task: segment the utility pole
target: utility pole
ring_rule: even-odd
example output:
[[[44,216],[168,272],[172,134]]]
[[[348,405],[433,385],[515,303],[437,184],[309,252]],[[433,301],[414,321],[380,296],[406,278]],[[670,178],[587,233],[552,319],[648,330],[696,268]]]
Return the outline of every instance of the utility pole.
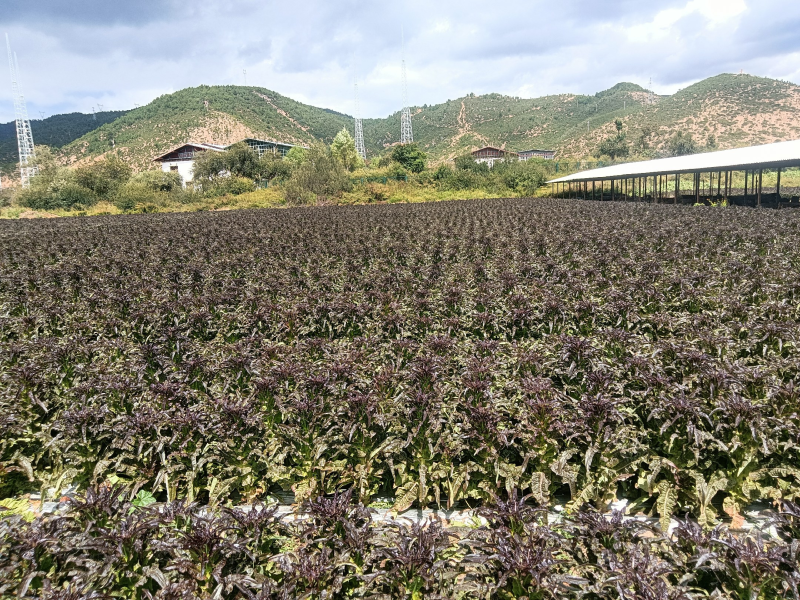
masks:
[[[357,80],[354,84],[355,122],[355,137],[354,137],[356,153],[360,156],[363,161],[366,161],[366,152],[364,140],[362,118],[361,120],[359,97]]]
[[[407,79],[406,70],[404,39],[404,33],[401,28],[402,60],[401,67],[402,83],[403,105],[401,116],[401,144],[413,143],[413,133],[410,109],[408,105]]]
[[[37,167],[31,164],[35,157],[35,151],[30,121],[28,117],[26,104],[19,80],[19,69],[16,54],[12,53],[9,38],[6,33],[7,49],[12,82],[12,91],[14,98],[17,136],[20,167],[21,184],[25,188],[29,187],[31,178],[38,173]]]

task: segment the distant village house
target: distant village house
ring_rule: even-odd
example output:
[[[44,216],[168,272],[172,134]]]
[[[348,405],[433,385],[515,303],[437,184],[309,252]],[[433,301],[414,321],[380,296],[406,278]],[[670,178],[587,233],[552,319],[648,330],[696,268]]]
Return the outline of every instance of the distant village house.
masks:
[[[532,158],[539,158],[549,160],[555,159],[555,151],[545,150],[528,150],[520,152],[516,152],[492,147],[486,147],[472,152],[473,159],[479,163],[486,163],[490,168],[494,166],[495,162],[501,162],[507,159],[514,159],[526,161]]]
[[[527,150],[519,152],[519,159],[525,161],[526,161],[532,158],[536,158],[548,160],[554,160],[556,152],[551,150]]]

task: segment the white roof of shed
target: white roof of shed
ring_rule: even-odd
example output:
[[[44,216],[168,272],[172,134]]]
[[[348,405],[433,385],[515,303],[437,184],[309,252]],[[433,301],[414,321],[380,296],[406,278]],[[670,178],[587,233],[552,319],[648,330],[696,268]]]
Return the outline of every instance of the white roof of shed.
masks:
[[[553,180],[547,183],[556,183],[580,181],[594,181],[666,174],[674,174],[710,171],[741,170],[759,168],[774,168],[794,166],[800,166],[800,140],[699,154],[616,165],[577,173]]]

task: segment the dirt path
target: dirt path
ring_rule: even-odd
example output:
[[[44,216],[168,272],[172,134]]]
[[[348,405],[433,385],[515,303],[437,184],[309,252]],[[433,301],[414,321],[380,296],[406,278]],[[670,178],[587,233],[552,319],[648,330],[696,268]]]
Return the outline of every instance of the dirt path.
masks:
[[[259,93],[255,91],[253,91],[254,94],[268,102],[277,112],[291,122],[292,124],[306,133],[309,133],[309,128],[304,126],[300,124],[295,120],[287,113],[274,104],[271,99],[267,96]]]
[[[450,145],[451,148],[455,148],[459,141],[467,134],[472,134],[482,141],[484,144],[489,145],[488,140],[483,136],[472,131],[471,125],[467,120],[465,103],[462,99],[461,108],[457,120],[457,125],[458,129],[456,135],[451,138]],[[455,157],[455,153],[451,153],[447,158],[451,159]]]

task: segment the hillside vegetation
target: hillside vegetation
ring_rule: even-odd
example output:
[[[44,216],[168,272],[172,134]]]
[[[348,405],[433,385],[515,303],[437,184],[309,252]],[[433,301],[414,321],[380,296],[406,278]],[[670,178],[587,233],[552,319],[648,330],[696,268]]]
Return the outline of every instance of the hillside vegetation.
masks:
[[[56,115],[43,119],[30,121],[35,143],[57,148],[64,146],[103,125],[114,121],[129,111],[105,111],[94,114],[73,113]],[[18,161],[18,150],[15,121],[0,124],[0,168],[5,175],[13,171]]]
[[[440,104],[413,108],[415,139],[434,162],[452,159],[476,147],[491,145],[517,150],[533,148],[556,149],[562,158],[585,158],[596,154],[601,141],[615,134],[615,120],[621,120],[635,155],[645,157],[664,151],[670,138],[679,130],[692,135],[701,146],[725,148],[800,138],[800,87],[793,84],[754,76],[724,74],[701,81],[671,96],[657,96],[637,85],[625,82],[591,96],[565,94],[526,99],[493,94],[467,96]],[[59,147],[62,159],[70,165],[98,157],[113,149],[120,150],[136,170],[150,169],[152,158],[182,142],[232,143],[250,135],[303,145],[319,140],[329,144],[342,127],[352,128],[351,116],[297,102],[265,88],[236,86],[199,86],[160,97],[148,105],[126,113],[76,139],[47,133],[46,123],[57,123],[55,116],[33,127],[37,142]],[[381,119],[365,119],[364,126],[368,155],[375,158],[399,140],[400,112]]]

